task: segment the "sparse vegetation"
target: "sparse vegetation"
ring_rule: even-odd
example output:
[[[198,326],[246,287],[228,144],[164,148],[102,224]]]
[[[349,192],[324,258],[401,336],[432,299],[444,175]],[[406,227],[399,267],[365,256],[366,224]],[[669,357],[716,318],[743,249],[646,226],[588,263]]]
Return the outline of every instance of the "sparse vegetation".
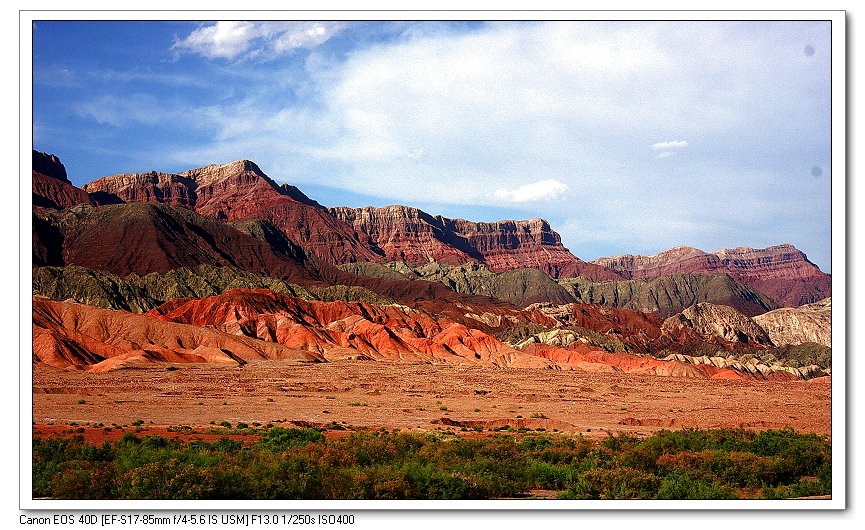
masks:
[[[335,301],[356,302],[362,302],[380,305],[394,304],[394,300],[376,293],[370,290],[360,286],[334,285],[323,287],[309,287],[308,290],[318,300],[329,302]]]
[[[510,434],[489,434],[477,439],[461,438],[449,430],[440,434],[375,431],[350,433],[347,437],[328,439],[317,429],[273,427],[260,433],[259,441],[247,444],[224,437],[210,444],[199,440],[182,442],[158,436],[139,437],[127,432],[119,441],[95,446],[84,442],[84,437],[33,439],[33,496],[68,499],[307,499],[469,499],[515,497],[533,489],[557,490],[561,499],[676,499],[783,498],[829,494],[831,490],[831,446],[828,439],[787,430],[757,432],[738,429],[662,431],[642,440],[622,433],[598,442],[580,436],[516,432],[509,425],[496,429]]]
[[[175,426],[171,426],[167,428],[168,433],[169,432],[179,432],[188,433],[193,431],[192,427],[188,425],[177,425]]]
[[[768,350],[765,352],[755,352],[755,356],[763,362],[769,362],[776,361],[787,366],[796,367],[802,367],[812,365],[816,365],[822,368],[831,368],[831,348],[813,343],[807,343],[798,345],[788,345]]]
[[[585,340],[587,344],[604,349],[609,352],[615,353],[629,351],[628,347],[615,337],[611,337],[591,329],[577,326],[572,326],[569,328],[580,337]]]
[[[549,330],[550,329],[541,325],[533,323],[520,323],[494,335],[499,341],[509,344],[516,344],[530,337]]]

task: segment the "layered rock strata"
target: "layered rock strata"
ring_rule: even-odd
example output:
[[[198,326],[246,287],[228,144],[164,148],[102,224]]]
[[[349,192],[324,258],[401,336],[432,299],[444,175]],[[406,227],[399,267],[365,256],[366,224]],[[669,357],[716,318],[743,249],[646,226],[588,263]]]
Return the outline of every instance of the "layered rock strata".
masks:
[[[626,255],[594,260],[592,263],[608,268],[628,278],[652,278],[687,273],[710,274],[722,273],[744,283],[769,296],[781,306],[796,306],[818,301],[831,295],[831,276],[822,272],[819,268],[808,260],[805,254],[791,245],[786,244],[760,249],[745,247],[721,250],[714,253],[707,253],[692,247],[676,247],[652,256],[636,255]]]
[[[738,342],[743,344],[772,345],[770,337],[763,328],[748,317],[730,307],[703,302],[692,306],[677,314],[666,319],[661,327],[663,331],[669,333],[684,327],[690,328],[702,334],[715,336],[731,342]]]
[[[46,208],[61,209],[71,207],[80,204],[95,204],[90,196],[84,191],[74,186],[69,180],[64,166],[60,160],[54,155],[39,152],[34,150],[32,164],[33,206],[39,208]]]
[[[766,331],[774,344],[778,345],[814,343],[829,347],[832,345],[831,320],[831,297],[819,302],[805,305],[795,308],[783,308],[754,317],[754,321]]]

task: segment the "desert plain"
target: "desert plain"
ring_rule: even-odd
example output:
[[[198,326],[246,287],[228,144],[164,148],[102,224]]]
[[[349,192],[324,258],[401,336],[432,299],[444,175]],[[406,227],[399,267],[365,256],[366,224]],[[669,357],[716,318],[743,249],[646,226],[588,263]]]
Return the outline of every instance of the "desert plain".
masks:
[[[47,435],[75,428],[93,441],[118,438],[127,429],[163,434],[218,432],[223,421],[231,424],[336,427],[339,431],[368,430],[449,431],[466,435],[505,428],[571,433],[599,439],[620,431],[642,437],[661,429],[716,428],[778,429],[789,427],[801,432],[831,435],[831,377],[780,381],[681,378],[622,373],[532,369],[493,369],[427,364],[410,364],[345,360],[326,363],[270,361],[246,364],[242,367],[211,364],[155,365],[96,373],[59,369],[37,364],[33,368],[33,436]]]

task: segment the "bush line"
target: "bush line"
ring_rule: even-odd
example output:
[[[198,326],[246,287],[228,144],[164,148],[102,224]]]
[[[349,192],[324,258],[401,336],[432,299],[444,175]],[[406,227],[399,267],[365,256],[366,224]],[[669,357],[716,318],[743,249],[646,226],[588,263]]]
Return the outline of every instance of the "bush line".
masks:
[[[461,438],[453,435],[378,431],[353,433],[345,437],[328,439],[317,429],[272,427],[257,441],[246,445],[226,437],[214,442],[194,441],[182,442],[159,436],[138,436],[128,432],[118,441],[97,446],[85,443],[82,437],[33,439],[33,496],[61,499],[478,499],[522,497],[532,489],[555,490],[559,499],[692,499],[783,498],[831,494],[831,444],[827,438],[786,429],[757,432],[739,429],[661,431],[642,439],[625,434],[611,435],[601,442],[564,434],[490,434],[480,438]]]

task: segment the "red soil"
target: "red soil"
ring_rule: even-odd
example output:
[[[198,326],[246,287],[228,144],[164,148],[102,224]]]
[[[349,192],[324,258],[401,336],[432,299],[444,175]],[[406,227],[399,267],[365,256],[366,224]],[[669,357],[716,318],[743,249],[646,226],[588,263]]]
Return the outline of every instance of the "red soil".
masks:
[[[831,434],[831,378],[802,381],[750,381],[715,379],[690,379],[618,372],[609,373],[528,369],[494,369],[440,365],[341,361],[329,363],[258,362],[242,368],[203,364],[175,365],[176,371],[158,365],[93,374],[35,365],[33,379],[33,419],[38,433],[51,429],[120,425],[133,432],[133,423],[140,419],[149,433],[165,432],[156,429],[185,425],[204,432],[225,421],[282,425],[326,425],[335,422],[348,429],[459,430],[504,426],[538,428],[605,437],[606,431],[648,434],[662,428],[744,428],[759,429],[791,427],[804,432]]]

